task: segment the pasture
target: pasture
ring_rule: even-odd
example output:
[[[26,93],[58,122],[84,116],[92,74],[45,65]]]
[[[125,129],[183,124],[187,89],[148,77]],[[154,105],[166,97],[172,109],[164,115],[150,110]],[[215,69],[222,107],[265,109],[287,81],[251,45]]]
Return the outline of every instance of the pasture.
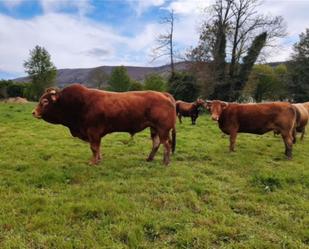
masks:
[[[216,123],[210,120],[208,114],[198,118],[196,126],[192,126],[190,119],[186,118],[182,125],[177,124],[177,141],[176,152],[169,167],[162,165],[162,145],[154,161],[149,163],[145,161],[151,148],[151,142],[148,129],[135,135],[133,142],[128,134],[115,133],[102,139],[103,160],[98,166],[92,167],[87,164],[91,154],[88,144],[71,137],[68,129],[62,126],[52,125],[32,117],[31,111],[35,104],[0,104],[0,248],[85,248],[156,248],[309,248],[309,134],[303,142],[298,141],[293,150],[294,156],[292,161],[285,160],[284,147],[281,137],[273,137],[272,133],[261,136],[244,134],[239,134],[235,153],[228,153],[228,136],[223,137]]]

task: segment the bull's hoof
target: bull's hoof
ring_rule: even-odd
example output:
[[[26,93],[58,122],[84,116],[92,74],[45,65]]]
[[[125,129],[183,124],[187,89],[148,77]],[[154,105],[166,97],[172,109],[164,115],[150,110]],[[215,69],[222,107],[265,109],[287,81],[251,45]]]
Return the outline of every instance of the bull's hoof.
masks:
[[[165,166],[169,166],[170,160],[164,160],[163,163]]]
[[[91,166],[94,166],[98,165],[101,161],[102,160],[90,160],[88,164]]]
[[[154,160],[153,158],[149,158],[149,157],[145,160],[148,162],[150,162]]]

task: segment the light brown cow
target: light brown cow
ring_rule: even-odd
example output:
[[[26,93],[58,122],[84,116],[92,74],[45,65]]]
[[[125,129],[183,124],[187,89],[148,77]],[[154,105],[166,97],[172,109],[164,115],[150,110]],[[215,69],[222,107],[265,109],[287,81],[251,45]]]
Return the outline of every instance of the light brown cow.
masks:
[[[210,110],[212,119],[218,122],[220,129],[226,134],[230,135],[230,151],[234,151],[237,133],[242,133],[263,134],[272,130],[281,134],[285,145],[285,154],[289,160],[292,156],[292,148],[294,140],[296,123],[297,119],[296,108],[289,103],[283,102],[277,102],[254,104],[245,104],[229,103],[217,100],[212,101],[207,101],[204,108]]]
[[[42,119],[50,123],[57,124],[61,124],[69,128],[72,135],[90,143],[90,147],[93,154],[91,161],[92,164],[98,164],[101,159],[100,150],[101,138],[110,133],[115,132],[127,132],[132,135],[143,130],[150,126],[151,135],[153,146],[147,160],[152,161],[160,145],[164,144],[164,163],[167,165],[170,161],[170,151],[174,152],[176,143],[176,132],[175,128],[176,118],[176,110],[175,101],[170,94],[151,91],[142,91],[119,93],[90,89],[78,84],[73,84],[61,90],[49,89],[43,94],[37,106],[33,111],[34,117]],[[172,134],[172,139],[170,139],[170,131]]]
[[[176,110],[178,118],[180,123],[182,123],[182,116],[187,117],[191,117],[192,126],[196,124],[196,119],[198,118],[199,112],[199,107],[204,105],[206,103],[201,99],[197,99],[197,100],[191,103],[185,102],[180,100],[176,101]]]
[[[303,140],[305,132],[305,129],[308,122],[309,116],[309,114],[304,104],[300,103],[296,103],[298,104],[293,104],[293,106],[295,106],[297,110],[299,117],[296,128],[296,131],[301,133],[301,140]]]

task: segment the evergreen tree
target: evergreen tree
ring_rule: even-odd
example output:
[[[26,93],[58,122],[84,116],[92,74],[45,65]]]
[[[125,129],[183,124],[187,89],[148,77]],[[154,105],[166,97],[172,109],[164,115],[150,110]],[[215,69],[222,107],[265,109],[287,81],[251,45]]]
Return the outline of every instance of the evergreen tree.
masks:
[[[108,82],[109,84],[108,90],[118,92],[122,92],[127,91],[130,89],[131,81],[129,76],[127,72],[127,69],[123,66],[118,66],[120,67],[116,67],[113,69]]]
[[[191,74],[184,72],[177,72],[170,78],[168,83],[169,91],[174,97],[175,99],[190,102],[196,100],[199,94],[200,90],[195,77]]]
[[[240,70],[239,75],[237,80],[236,78],[236,84],[231,84],[231,100],[236,100],[240,97],[242,89],[244,88],[244,86],[248,79],[253,66],[257,59],[262,49],[265,45],[267,37],[267,34],[268,33],[264,32],[257,36],[256,36],[252,43],[251,47],[249,49],[247,54],[243,59],[243,63]]]
[[[166,83],[162,76],[161,76],[157,74],[151,74],[147,76],[146,77],[144,83],[144,89],[147,90],[161,91],[160,92],[166,91]]]
[[[308,82],[309,76],[309,29],[306,29],[305,33],[301,33],[299,37],[300,37],[300,41],[294,45],[294,50],[293,59],[289,65],[290,77],[289,90],[292,95],[292,99],[296,102],[304,102],[309,100],[309,80]]]

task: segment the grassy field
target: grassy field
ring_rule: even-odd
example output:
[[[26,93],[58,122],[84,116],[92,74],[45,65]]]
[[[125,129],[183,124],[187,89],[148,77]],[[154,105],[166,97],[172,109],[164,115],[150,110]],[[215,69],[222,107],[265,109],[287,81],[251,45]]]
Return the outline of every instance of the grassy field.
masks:
[[[133,142],[128,142],[130,135],[121,133],[109,135],[103,139],[103,161],[99,166],[93,167],[89,166],[90,150],[88,144],[71,137],[67,128],[51,124],[32,118],[31,111],[34,105],[0,104],[0,248],[112,248],[278,248],[309,248],[309,136],[294,146],[294,159],[288,162],[283,155],[284,147],[281,138],[269,134],[262,136],[240,134],[237,141],[237,152],[230,154],[228,150],[228,137],[223,137],[217,125],[206,115],[198,119],[196,127],[191,125],[187,118],[182,125],[177,124],[177,147],[170,166],[165,168],[162,163],[162,146],[154,162],[148,163],[145,160],[151,148],[148,129],[136,135]]]

